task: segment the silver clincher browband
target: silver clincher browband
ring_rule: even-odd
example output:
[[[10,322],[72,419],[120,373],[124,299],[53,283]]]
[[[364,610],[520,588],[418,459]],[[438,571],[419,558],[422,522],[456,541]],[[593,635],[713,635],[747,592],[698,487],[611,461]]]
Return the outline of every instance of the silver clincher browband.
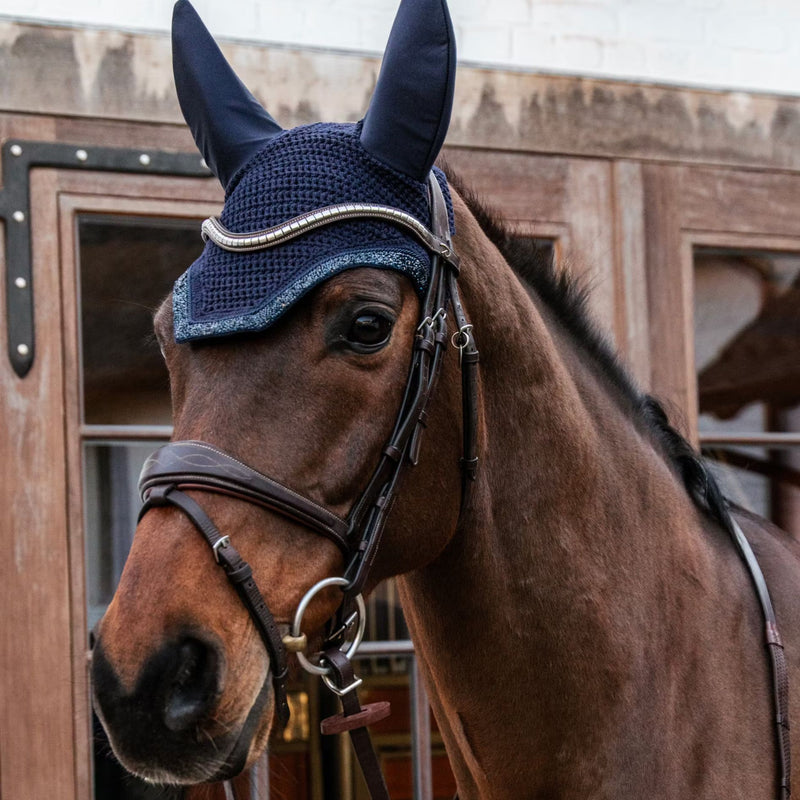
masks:
[[[230,231],[222,225],[218,218],[211,217],[202,222],[201,231],[204,240],[211,241],[222,249],[232,252],[251,252],[269,248],[316,229],[336,222],[364,218],[376,218],[398,225],[413,233],[428,249],[450,263],[454,268],[458,269],[458,259],[453,252],[449,242],[437,236],[412,215],[392,207],[373,204],[352,203],[329,206],[312,211],[270,228],[248,233],[238,233]]]

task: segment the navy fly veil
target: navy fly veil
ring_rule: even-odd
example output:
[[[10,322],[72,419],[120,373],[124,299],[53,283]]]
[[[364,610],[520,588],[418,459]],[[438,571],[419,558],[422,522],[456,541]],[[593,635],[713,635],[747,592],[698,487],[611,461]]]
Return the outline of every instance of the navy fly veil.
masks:
[[[396,269],[408,275],[420,293],[426,288],[430,263],[428,252],[405,230],[382,220],[340,221],[271,248],[249,253],[228,252],[209,240],[201,256],[175,284],[173,297],[176,339],[180,341],[265,330],[310,289],[345,269],[363,266]],[[373,203],[401,209],[428,227],[430,216],[427,185],[403,174],[371,156],[360,143],[360,124],[318,124],[296,128],[277,135],[231,179],[220,221],[230,231],[244,233],[269,228],[321,207],[342,203]],[[435,170],[451,211],[449,195],[443,173]]]
[[[179,102],[200,150],[227,191],[220,223],[232,233],[249,233],[262,230],[323,207],[345,203],[366,203],[392,207],[411,215],[426,227],[430,225],[430,207],[426,180],[448,127],[454,85],[455,55],[451,23],[441,0],[404,0],[395,21],[372,102],[364,120],[357,124],[316,124],[283,131],[235,75],[188,0],[179,0],[175,7],[173,27],[173,57]],[[428,286],[430,255],[408,231],[382,219],[341,220],[268,249],[251,252],[231,252],[208,240],[202,254],[176,282],[173,297],[176,341],[184,341],[264,330],[314,287],[343,270],[364,266],[398,270],[409,277],[420,294]],[[446,199],[453,233],[452,205],[444,174],[433,169]],[[431,58],[419,58],[420,42],[428,48]]]

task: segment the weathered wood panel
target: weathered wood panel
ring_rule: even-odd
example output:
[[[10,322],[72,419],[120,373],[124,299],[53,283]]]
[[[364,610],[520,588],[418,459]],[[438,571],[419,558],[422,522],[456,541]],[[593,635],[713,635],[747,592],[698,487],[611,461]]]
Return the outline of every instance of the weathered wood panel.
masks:
[[[570,248],[565,254],[566,265],[582,284],[589,288],[589,308],[601,327],[615,341],[625,340],[624,332],[617,327],[618,275],[616,267],[612,206],[611,168],[608,162],[585,159],[572,159],[569,163],[567,185],[568,201],[564,211],[564,220],[570,228]]]
[[[797,210],[800,203],[800,176],[793,174],[747,170],[698,168],[681,167],[681,222],[683,229],[732,232],[743,234],[782,236],[800,236],[800,215]]]
[[[495,213],[502,219],[511,222],[535,220],[539,222],[564,222],[567,200],[567,183],[570,167],[569,159],[526,154],[499,152],[488,152],[466,148],[448,148],[444,151],[446,163],[465,184]]]
[[[5,357],[0,368],[0,416],[3,420],[0,502],[3,509],[2,545],[4,556],[0,561],[0,597],[4,618],[0,640],[0,669],[4,701],[0,702],[0,753],[3,797],[42,797],[71,800],[75,792],[75,772],[72,688],[74,678],[70,638],[71,620],[63,407],[63,372],[61,296],[55,186],[53,172],[34,175],[31,216],[38,230],[33,242],[36,328],[36,359],[29,375],[20,381]]]
[[[617,336],[620,351],[636,378],[644,389],[649,390],[651,378],[651,365],[649,335],[650,324],[647,292],[646,245],[644,215],[644,190],[641,164],[630,161],[620,161],[613,164],[614,219],[615,227],[614,235],[618,273],[616,326],[625,336]]]
[[[609,158],[629,158],[800,170],[800,98],[684,88],[486,68],[460,65],[453,117],[448,139],[451,145],[497,150],[565,154]],[[181,117],[173,87],[169,37],[165,34],[130,33],[27,24],[0,20],[0,109],[18,112],[181,124]],[[285,127],[319,121],[356,121],[365,113],[381,61],[373,56],[257,44],[222,42],[223,51],[252,91]]]
[[[649,324],[650,384],[653,393],[664,403],[673,422],[687,434],[693,434],[691,420],[696,408],[696,378],[693,371],[692,345],[693,341],[691,294],[691,276],[684,258],[681,225],[681,190],[679,169],[666,166],[647,164],[642,167],[644,206],[646,270]]]
[[[491,152],[452,148],[446,154],[447,162],[470,188],[474,188],[479,198],[486,201],[490,210],[517,232],[555,240],[559,260],[591,290],[589,302],[592,312],[613,338],[623,341],[625,320],[618,313],[622,278],[617,268],[614,238],[611,162],[592,159],[567,158],[529,154]]]

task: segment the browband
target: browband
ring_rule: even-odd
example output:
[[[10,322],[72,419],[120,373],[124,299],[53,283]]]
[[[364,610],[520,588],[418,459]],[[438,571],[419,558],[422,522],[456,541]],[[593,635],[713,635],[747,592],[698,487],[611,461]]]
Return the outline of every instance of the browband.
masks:
[[[230,232],[216,217],[207,218],[201,225],[201,232],[205,241],[210,240],[222,249],[232,252],[250,252],[269,248],[321,227],[340,221],[365,218],[376,218],[393,223],[411,232],[425,247],[451,264],[454,269],[458,270],[458,258],[453,252],[449,241],[435,234],[410,214],[388,206],[352,203],[324,207],[293,218],[286,222],[263,230],[247,233]]]

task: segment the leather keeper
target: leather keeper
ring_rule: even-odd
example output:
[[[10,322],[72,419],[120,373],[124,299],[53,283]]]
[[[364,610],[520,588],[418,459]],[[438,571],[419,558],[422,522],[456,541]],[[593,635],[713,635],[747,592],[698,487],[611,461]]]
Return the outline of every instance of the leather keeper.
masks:
[[[477,456],[473,458],[469,459],[462,458],[460,461],[462,469],[467,478],[474,481],[476,479],[479,460]]]
[[[233,583],[243,583],[252,577],[252,570],[250,566],[247,562],[242,562],[238,567],[225,570],[228,578]]]
[[[391,712],[390,702],[386,701],[380,701],[363,706],[361,711],[352,715],[338,714],[322,720],[320,724],[320,730],[323,735],[331,735],[346,732],[373,724],[389,716]]]
[[[161,485],[153,486],[148,493],[147,499],[150,504],[154,506],[161,506],[168,505],[167,495],[175,488],[174,484],[163,484]]]
[[[397,447],[391,444],[387,444],[383,451],[384,455],[395,463],[399,462],[402,456],[402,451]]]
[[[433,339],[428,337],[417,336],[415,343],[415,348],[428,353],[429,354],[433,354],[435,347],[435,343]]]

